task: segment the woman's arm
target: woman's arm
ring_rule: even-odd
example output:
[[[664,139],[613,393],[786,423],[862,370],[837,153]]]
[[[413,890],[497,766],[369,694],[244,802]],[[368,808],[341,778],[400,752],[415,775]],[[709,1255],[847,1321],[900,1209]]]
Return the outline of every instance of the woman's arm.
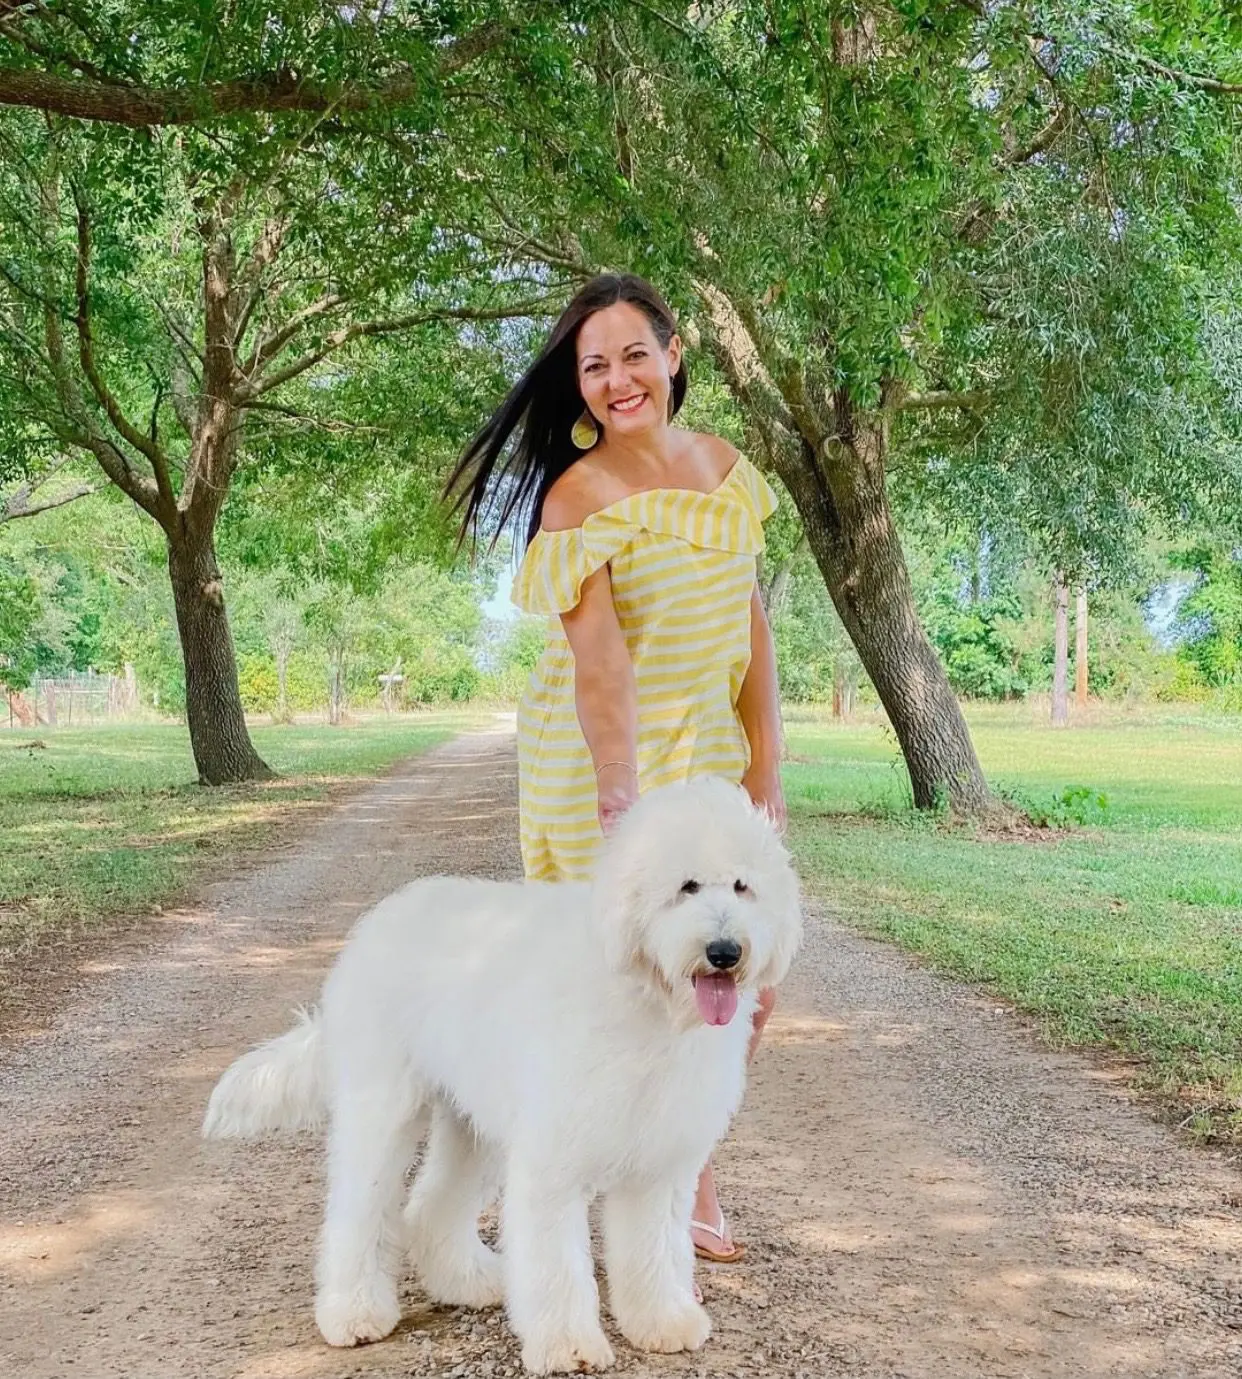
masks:
[[[781,740],[782,736],[775,651],[771,630],[756,584],[751,596],[750,613],[751,660],[739,693],[737,708],[750,748],[750,764],[741,782],[756,804],[767,807],[780,827],[786,822],[786,811],[780,777]]]
[[[607,833],[615,821],[637,798],[637,692],[633,665],[614,607],[609,567],[605,564],[583,581],[579,604],[561,618],[574,658],[575,695],[578,718],[595,767],[599,818],[602,830]]]

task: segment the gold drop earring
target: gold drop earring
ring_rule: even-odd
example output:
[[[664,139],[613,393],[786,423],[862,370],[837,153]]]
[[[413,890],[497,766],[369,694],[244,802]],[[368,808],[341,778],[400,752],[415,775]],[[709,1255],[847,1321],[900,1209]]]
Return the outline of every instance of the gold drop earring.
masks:
[[[575,422],[571,429],[571,439],[576,448],[585,451],[591,449],[597,442],[599,438],[599,427],[588,408]]]

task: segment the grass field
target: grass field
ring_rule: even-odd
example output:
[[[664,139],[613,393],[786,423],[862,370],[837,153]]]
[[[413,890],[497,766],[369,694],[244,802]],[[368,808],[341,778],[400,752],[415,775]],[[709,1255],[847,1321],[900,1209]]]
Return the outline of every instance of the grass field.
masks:
[[[810,882],[848,922],[910,948],[956,976],[981,981],[1041,1019],[1050,1037],[1066,1044],[1108,1046],[1138,1058],[1141,1082],[1196,1134],[1242,1144],[1242,723],[1187,713],[1095,716],[1085,724],[1056,733],[1025,710],[972,712],[973,736],[988,777],[1008,794],[1056,823],[1043,842],[982,837],[909,811],[907,786],[891,734],[877,724],[840,725],[792,712],[786,724],[792,758],[786,771],[794,843]]]
[[[317,725],[259,726],[251,730],[258,750],[281,776],[270,783],[206,790],[193,783],[194,771],[186,729],[170,724],[39,730],[38,734],[0,732],[0,965],[15,952],[46,938],[87,930],[114,915],[146,911],[184,896],[208,871],[252,853],[272,838],[274,827],[297,816],[349,782],[373,776],[397,760],[443,741],[469,721],[463,714],[369,719],[337,729]]]

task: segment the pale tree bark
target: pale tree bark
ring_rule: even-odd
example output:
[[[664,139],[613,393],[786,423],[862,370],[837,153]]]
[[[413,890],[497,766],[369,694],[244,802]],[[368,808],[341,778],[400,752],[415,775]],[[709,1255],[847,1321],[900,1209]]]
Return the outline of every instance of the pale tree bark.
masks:
[[[847,665],[843,659],[839,658],[833,664],[833,717],[848,720],[852,715],[856,688]]]
[[[329,725],[340,726],[343,721],[346,709],[345,664],[345,652],[344,647],[338,646],[333,649],[330,665]]]
[[[760,585],[760,593],[764,608],[770,620],[778,618],[782,615],[787,605],[795,561],[806,545],[806,538],[803,532],[793,548],[782,561],[767,569]]]
[[[1088,600],[1085,588],[1080,587],[1077,594],[1075,631],[1076,635],[1075,660],[1075,701],[1078,708],[1084,709],[1088,706],[1089,688],[1089,647]]]
[[[1054,658],[1051,705],[1051,722],[1054,727],[1065,727],[1068,722],[1068,617],[1069,589],[1064,577],[1058,573],[1055,585],[1055,625]]]

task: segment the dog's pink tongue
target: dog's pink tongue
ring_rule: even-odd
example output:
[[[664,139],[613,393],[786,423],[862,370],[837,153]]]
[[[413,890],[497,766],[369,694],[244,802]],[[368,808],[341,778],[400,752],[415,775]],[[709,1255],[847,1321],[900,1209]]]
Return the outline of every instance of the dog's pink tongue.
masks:
[[[697,1006],[700,1014],[705,1023],[716,1026],[725,1026],[732,1020],[738,1006],[738,994],[736,984],[731,974],[723,971],[707,975],[701,975],[694,978],[694,987]]]

